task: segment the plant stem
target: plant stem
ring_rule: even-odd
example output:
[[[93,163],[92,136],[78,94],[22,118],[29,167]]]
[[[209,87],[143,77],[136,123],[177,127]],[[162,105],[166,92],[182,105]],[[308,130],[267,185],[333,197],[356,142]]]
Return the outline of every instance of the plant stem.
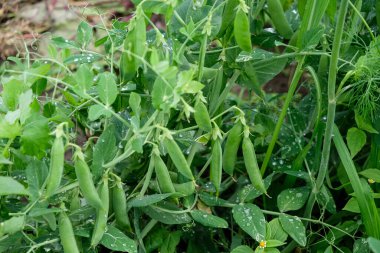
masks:
[[[264,175],[271,156],[275,145],[279,135],[282,125],[287,113],[287,110],[293,97],[295,91],[297,87],[299,81],[302,74],[302,69],[305,57],[306,56],[302,56],[299,61],[296,69],[287,95],[280,115],[275,128],[272,138],[267,150],[261,169],[261,174]]]
[[[316,182],[312,191],[309,198],[306,208],[305,215],[307,217],[311,217],[311,213],[318,193],[323,185],[328,167],[329,158],[331,146],[332,133],[334,124],[336,104],[335,90],[336,82],[336,78],[338,67],[338,61],[341,44],[345,18],[347,12],[349,0],[342,0],[341,5],[339,10],[338,19],[336,26],[332,50],[332,56],[330,62],[328,80],[328,106],[327,119],[324,137],[322,153],[318,176]]]

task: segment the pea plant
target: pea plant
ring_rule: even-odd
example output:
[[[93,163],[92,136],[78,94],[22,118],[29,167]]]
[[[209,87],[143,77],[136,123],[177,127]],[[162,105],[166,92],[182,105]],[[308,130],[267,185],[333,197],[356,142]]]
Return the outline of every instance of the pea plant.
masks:
[[[380,220],[379,216],[380,178],[380,91],[380,40],[377,36],[380,23],[380,2],[373,0],[297,0],[196,0],[135,0],[134,16],[127,22],[116,20],[93,25],[81,21],[73,38],[51,37],[47,56],[30,51],[8,59],[1,67],[0,130],[0,252],[127,252],[196,253],[201,252],[264,253],[316,252],[320,253],[343,252],[380,252]],[[165,29],[159,29],[151,20],[152,14],[159,15],[165,23]]]

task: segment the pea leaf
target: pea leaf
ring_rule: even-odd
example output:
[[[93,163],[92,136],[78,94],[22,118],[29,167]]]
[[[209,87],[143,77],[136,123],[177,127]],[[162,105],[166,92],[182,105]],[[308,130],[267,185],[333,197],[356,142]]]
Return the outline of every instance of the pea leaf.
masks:
[[[76,54],[68,56],[64,61],[65,64],[69,64],[73,63],[78,64],[91,63],[101,59],[101,58],[99,55],[91,53],[84,53],[82,54]]]
[[[87,97],[86,96],[87,91],[91,88],[93,81],[93,74],[91,70],[85,64],[81,64],[78,69],[74,75],[74,78],[76,82],[76,85],[74,89],[75,93],[83,97]]]
[[[370,122],[362,116],[360,114],[358,111],[355,111],[355,120],[358,127],[359,128],[370,133],[378,134],[379,132],[372,126],[371,122]]]
[[[59,48],[66,48],[79,49],[80,47],[75,41],[69,40],[62,37],[54,37],[56,38],[52,38],[52,42]]]
[[[92,27],[86,22],[82,21],[79,25],[77,29],[77,33],[76,38],[78,43],[84,48],[86,48],[92,38]]]
[[[352,159],[362,148],[363,148],[366,142],[366,136],[365,132],[357,128],[353,127],[354,128],[350,128],[347,133],[347,141],[348,147],[350,151]]]
[[[176,248],[180,241],[181,233],[180,231],[176,231],[172,233],[169,233],[165,238],[160,248],[160,252],[163,253],[174,253],[176,252]]]
[[[96,180],[100,179],[100,178],[103,173],[103,165],[111,161],[114,157],[116,155],[117,149],[115,133],[115,129],[114,125],[109,125],[103,132],[100,136],[97,142],[94,147],[93,154],[93,161],[91,166],[91,170]]]
[[[380,183],[380,170],[378,169],[367,169],[358,173],[365,177],[369,179],[371,179],[375,181],[376,183]]]
[[[171,193],[167,193],[165,194],[155,194],[144,196],[139,196],[132,199],[128,204],[129,206],[134,207],[142,207],[151,205],[167,198],[173,194]]]
[[[300,187],[296,188],[291,188],[283,190],[278,196],[277,199],[277,203],[278,207],[281,212],[285,212],[293,210],[297,210],[301,208],[304,205],[308,198],[310,191],[311,190],[307,187]]]
[[[29,193],[22,184],[15,180],[11,177],[8,177],[0,176],[0,196],[16,194],[14,195],[28,195]]]
[[[278,218],[275,218],[268,223],[267,228],[267,235],[266,240],[273,239],[273,240],[277,240],[283,242],[287,239],[288,235],[283,229]]]
[[[141,209],[141,210],[153,219],[165,224],[182,224],[191,222],[192,220],[188,214],[186,213],[172,213],[164,211],[153,206],[147,206]]]
[[[343,210],[355,213],[360,213],[360,209],[357,201],[355,197],[351,197],[343,208],[342,210]]]
[[[19,122],[16,121],[16,122],[12,124],[8,122],[5,118],[0,115],[0,138],[6,138],[13,139],[18,136],[21,135],[22,129],[22,128],[19,123]]]
[[[290,237],[296,241],[299,245],[304,246],[306,245],[306,233],[305,228],[301,220],[297,217],[284,214],[279,215],[279,220],[284,231],[288,233]]]
[[[206,205],[211,206],[224,206],[229,207],[231,203],[221,198],[214,196],[210,195],[210,194],[205,192],[201,192],[199,196],[203,203],[204,202]]]
[[[23,131],[21,137],[21,145],[22,143],[21,149],[24,153],[37,156],[45,153],[47,148],[49,144],[50,136],[49,134],[50,130],[48,126],[48,119],[42,116],[37,114],[33,114],[26,120],[23,126]]]
[[[241,245],[237,247],[232,250],[231,253],[254,253],[254,251],[249,247],[245,245]]]
[[[100,74],[99,81],[97,88],[98,93],[101,101],[107,105],[105,106],[110,106],[116,99],[118,92],[117,87],[114,76],[110,73],[109,72],[105,72],[105,73]]]
[[[254,239],[259,242],[265,239],[266,233],[266,227],[265,218],[260,208],[253,204],[247,203],[245,204],[241,204],[234,206],[232,211],[234,219],[241,228]]]
[[[48,168],[45,163],[36,159],[34,159],[30,162],[29,162],[27,166],[25,171],[28,185],[28,190],[31,194],[31,195],[34,200],[38,199],[40,192],[40,190],[48,174]]]
[[[380,240],[376,239],[372,237],[370,237],[367,239],[370,249],[375,253],[380,253]]]
[[[112,110],[110,107],[108,110],[102,105],[97,104],[89,107],[88,117],[90,121],[94,121],[98,119],[102,116],[109,117],[112,115],[110,110]]]
[[[219,228],[228,228],[228,224],[227,221],[219,217],[209,214],[206,212],[199,210],[195,210],[190,213],[194,220],[200,223],[205,226]]]
[[[111,225],[109,225],[100,242],[102,245],[113,251],[117,251],[133,253],[137,253],[137,246],[134,240],[131,239],[118,229],[114,227]]]

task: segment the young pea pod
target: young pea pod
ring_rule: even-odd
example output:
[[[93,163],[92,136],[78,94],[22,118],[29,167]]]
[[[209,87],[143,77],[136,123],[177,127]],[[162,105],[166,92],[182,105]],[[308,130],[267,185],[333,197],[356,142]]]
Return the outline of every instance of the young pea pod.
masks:
[[[240,8],[239,7],[234,20],[234,36],[238,46],[243,50],[248,52],[252,50],[252,46],[250,28],[249,20],[247,14]]]
[[[24,230],[23,229],[25,225],[25,215],[20,215],[22,216],[16,216],[4,221],[0,223],[0,237],[5,234],[13,234],[22,230]]]
[[[127,209],[126,199],[126,195],[122,186],[122,184],[120,178],[117,178],[116,184],[112,189],[112,202],[114,207],[114,211],[116,223],[119,227],[123,228],[127,228],[129,231],[131,228],[130,221],[128,216]]]
[[[58,223],[60,239],[63,250],[64,253],[78,253],[80,252],[77,245],[74,234],[72,225],[70,220],[66,213],[62,211],[59,216]]]
[[[283,8],[281,3],[280,0],[268,0],[267,2],[268,8],[268,12],[271,18],[273,24],[276,29],[280,35],[282,35],[284,38],[289,39],[293,36],[293,31],[290,25],[285,16]]]
[[[74,155],[75,163],[74,161],[75,171],[79,182],[79,186],[84,197],[88,203],[92,206],[97,209],[102,209],[103,205],[101,200],[97,192],[93,181],[93,177],[87,164],[84,159],[84,157],[83,153],[79,150],[78,149]]]
[[[177,169],[182,175],[191,180],[194,180],[194,177],[190,168],[181,150],[178,145],[172,137],[171,135],[166,135],[163,140],[163,144],[168,153],[170,157]]]
[[[99,188],[99,194],[102,204],[103,208],[97,209],[96,215],[96,219],[91,239],[91,247],[96,247],[102,238],[105,232],[107,227],[107,223],[109,208],[109,196],[108,179],[108,175],[104,175],[102,181],[102,182]],[[117,208],[119,207],[114,207]]]
[[[244,135],[242,147],[244,159],[245,166],[249,177],[252,184],[256,189],[265,194],[267,194],[265,186],[261,175],[256,156],[253,143],[251,141],[249,135],[249,131],[247,127],[246,128],[244,132]]]
[[[225,2],[224,11],[223,11],[221,27],[218,34],[218,38],[225,33],[226,29],[231,25],[234,19],[235,15],[235,9],[239,3],[239,0],[228,0],[226,1]]]
[[[223,157],[223,168],[225,172],[232,176],[233,174],[234,169],[237,157],[237,153],[243,136],[242,135],[243,127],[240,121],[238,121],[232,128],[229,132],[228,135],[224,150]]]
[[[210,180],[213,184],[216,189],[216,195],[218,196],[219,194],[222,177],[222,150],[220,141],[219,137],[213,141],[212,146],[212,150],[210,168]]]
[[[51,153],[51,159],[50,163],[49,174],[47,178],[46,193],[46,198],[48,198],[53,195],[60,185],[63,173],[64,165],[64,156],[65,150],[62,136],[57,136],[54,141],[52,146]]]
[[[198,101],[195,106],[194,109],[195,110],[194,115],[195,120],[200,129],[204,130],[203,131],[209,132],[213,129],[212,128],[210,117],[207,108],[203,102],[199,101]]]
[[[160,188],[163,193],[174,193],[175,191],[169,172],[166,165],[163,161],[158,153],[157,154],[158,150],[152,154],[152,159],[154,159],[155,170],[158,182]]]

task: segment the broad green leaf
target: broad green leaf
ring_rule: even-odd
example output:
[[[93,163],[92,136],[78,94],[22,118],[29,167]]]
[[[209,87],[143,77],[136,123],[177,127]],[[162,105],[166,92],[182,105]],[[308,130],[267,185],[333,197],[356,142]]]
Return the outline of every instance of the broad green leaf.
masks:
[[[88,113],[88,117],[90,121],[94,121],[98,119],[102,116],[109,117],[112,115],[110,110],[112,110],[112,108],[108,108],[108,109],[103,105],[96,104],[91,106],[90,105]]]
[[[4,105],[9,109],[7,110],[13,111],[17,109],[17,106],[19,101],[19,97],[27,88],[24,83],[20,80],[15,79],[11,79],[6,81],[2,79],[2,88],[3,86],[2,96]]]
[[[374,182],[379,183],[380,183],[380,170],[378,169],[367,169],[358,173],[365,177],[369,179],[372,179]]]
[[[47,148],[49,144],[50,136],[50,130],[48,126],[48,119],[42,116],[35,114],[28,118],[23,126],[23,131],[21,135],[21,150],[25,153],[30,155],[34,155],[38,156],[45,153]]]
[[[182,224],[191,222],[192,220],[188,214],[186,213],[172,213],[164,211],[156,207],[152,206],[148,206],[141,208],[141,210],[153,219],[165,224]]]
[[[235,61],[238,62],[256,61],[261,60],[268,60],[276,56],[274,53],[258,48],[256,48],[249,52],[243,51],[242,50],[238,56]]]
[[[353,253],[369,253],[371,252],[369,247],[367,238],[362,238],[355,240],[355,242],[353,248]],[[330,252],[333,253],[332,249]]]
[[[80,65],[78,69],[74,75],[74,78],[76,82],[76,85],[74,91],[79,95],[85,97],[87,93],[87,92],[91,87],[93,83],[93,77],[94,77],[92,72],[88,67],[87,65],[83,64],[81,65]]]
[[[266,235],[266,225],[265,218],[260,208],[253,204],[248,203],[246,204],[239,204],[233,207],[232,211],[234,219],[241,228],[254,239],[259,242],[265,239]]]
[[[333,253],[332,247],[330,246],[329,246],[325,249],[324,253]]]
[[[354,128],[350,128],[347,133],[347,144],[351,154],[351,157],[355,157],[355,156],[364,146],[366,142],[366,136],[365,132],[357,128],[353,127]]]
[[[265,248],[264,253],[282,253],[276,248]]]
[[[104,171],[103,165],[111,161],[114,157],[118,149],[117,149],[115,133],[115,128],[113,125],[109,125],[103,132],[100,136],[96,143],[94,147],[93,154],[93,158],[91,168],[91,170],[96,180],[100,179],[101,175],[103,175],[103,169]]]
[[[228,224],[227,221],[217,216],[212,215],[200,210],[192,210],[190,214],[195,221],[200,223],[205,226],[219,228],[228,228]]]
[[[101,59],[101,56],[97,54],[91,53],[84,53],[82,54],[77,54],[71,55],[64,59],[64,63],[67,64],[72,64],[70,63],[78,64],[91,63],[97,61]]]
[[[118,92],[118,91],[114,76],[110,73],[106,72],[101,74],[100,73],[99,82],[97,86],[97,90],[101,101],[107,105],[105,106],[109,106],[113,104],[113,103],[116,99]]]
[[[82,21],[79,25],[77,29],[77,33],[76,38],[78,43],[84,48],[88,47],[87,46],[90,42],[92,38],[92,27],[86,22]]]
[[[28,185],[28,190],[30,193],[33,199],[35,200],[39,198],[42,186],[45,181],[48,174],[48,167],[47,167],[45,162],[40,161],[36,159],[34,159],[30,162],[29,162],[27,166],[25,171]]]
[[[231,253],[254,253],[254,250],[249,247],[245,245],[241,245],[237,247],[232,250]]]
[[[278,207],[281,212],[285,212],[299,209],[304,205],[308,198],[310,192],[310,188],[308,187],[299,187],[297,188],[291,188],[283,190],[278,196],[277,199],[277,203]]]
[[[252,184],[247,184],[240,190],[238,194],[238,198],[239,202],[249,202],[263,194],[262,191],[257,190]],[[268,189],[270,185],[274,174],[272,173],[264,179],[264,185],[266,189]]]
[[[176,232],[169,233],[165,238],[160,248],[160,253],[173,253],[177,252],[176,249],[177,245],[179,244],[181,235],[181,231],[174,231]]]
[[[370,133],[378,134],[379,132],[372,126],[371,122],[370,122],[362,116],[360,114],[358,111],[355,111],[355,120],[357,125],[359,129],[361,129]]]
[[[225,200],[215,196],[208,194],[210,193],[205,192],[201,192],[199,196],[203,203],[204,202],[206,205],[211,206],[223,206],[228,207],[232,204],[231,203]]]
[[[165,109],[163,110],[170,108],[173,103],[173,101],[174,89],[171,84],[169,84],[161,79],[162,78],[156,78],[156,79],[153,86],[152,95],[152,100],[153,106],[157,109]]]
[[[304,246],[305,246],[307,241],[305,228],[301,220],[297,217],[284,214],[279,215],[279,220],[284,231],[288,233],[290,237],[296,241],[299,245]]]
[[[342,209],[343,210],[355,213],[360,213],[360,209],[357,201],[355,197],[351,197],[353,198],[350,198],[348,202],[346,204]]]
[[[21,135],[22,129],[22,128],[18,122],[17,121],[13,124],[10,124],[5,118],[0,115],[0,138],[4,138],[13,139],[18,136]]]
[[[141,207],[148,206],[163,200],[171,196],[173,194],[171,193],[166,193],[164,194],[155,194],[143,196],[138,196],[134,198],[130,201],[128,203],[129,206],[134,207]]]
[[[65,39],[62,37],[54,37],[56,38],[52,38],[52,42],[59,48],[67,48],[78,49],[81,47],[76,42],[71,40]]]
[[[9,195],[28,195],[29,193],[22,184],[15,180],[11,177],[8,177],[0,176],[0,196]]]
[[[369,237],[367,240],[370,248],[373,252],[374,253],[380,253],[380,240],[373,238],[374,237]]]
[[[108,225],[107,229],[102,238],[100,242],[102,245],[113,251],[118,251],[132,253],[137,253],[137,246],[136,242],[127,236],[122,232],[118,229],[111,225]]]
[[[141,99],[140,95],[134,92],[133,91],[130,95],[129,101],[129,105],[134,113],[137,115],[141,114],[140,113],[141,108],[140,103],[141,103]]]
[[[321,39],[324,34],[324,27],[320,25],[321,26],[314,27],[307,31],[306,32],[304,37],[304,41],[302,43],[302,49],[307,50],[309,50],[315,48],[319,43]]]
[[[267,224],[268,229],[267,230],[267,235],[266,240],[273,239],[273,240],[277,240],[283,242],[287,240],[288,235],[283,229],[280,223],[278,218],[276,218],[272,220]]]
[[[271,248],[277,247],[281,246],[285,244],[285,242],[277,240],[275,240],[269,239],[271,240],[267,240],[266,243],[266,247]]]
[[[33,93],[31,89],[28,89],[28,90],[21,94],[19,98],[19,102],[20,118],[20,122],[22,125],[29,116],[30,116],[31,110],[30,105],[32,104],[33,100]]]

